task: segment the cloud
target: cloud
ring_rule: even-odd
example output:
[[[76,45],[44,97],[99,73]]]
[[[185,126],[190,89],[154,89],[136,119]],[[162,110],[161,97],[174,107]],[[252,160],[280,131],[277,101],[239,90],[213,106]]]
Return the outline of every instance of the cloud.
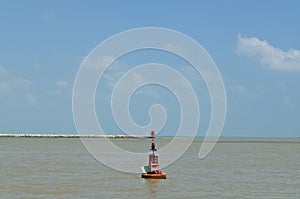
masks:
[[[278,85],[279,89],[283,91],[287,90],[287,86],[283,83],[281,81]]]
[[[111,63],[115,60],[115,56],[111,55],[106,55],[102,56],[90,56],[85,60],[84,61],[85,66],[91,69],[104,69],[104,67]]]
[[[13,76],[13,80],[16,87],[20,88],[29,89],[32,85],[31,81],[21,76]]]
[[[2,90],[5,89],[25,89],[25,90],[30,88],[32,85],[31,81],[27,79],[22,76],[14,74],[9,71],[4,67],[0,66],[0,72],[1,86]]]
[[[147,95],[152,97],[156,99],[159,99],[161,96],[161,94],[158,94],[156,91],[149,88],[145,89],[146,88],[137,90],[135,94],[142,95]]]
[[[10,90],[10,85],[6,82],[0,82],[0,91],[6,91]]]
[[[48,21],[53,21],[58,19],[58,18],[57,14],[56,14],[52,12],[46,12],[48,13],[44,13],[42,16],[43,20]]]
[[[32,65],[34,69],[38,70],[42,68],[41,67],[39,63],[38,62],[34,62]]]
[[[230,86],[229,89],[235,92],[240,93],[244,93],[248,92],[248,88],[244,87],[246,86],[238,85],[234,85],[236,86]]]
[[[122,61],[117,61],[119,60],[115,61],[114,62],[105,72],[102,77],[104,81],[103,83],[110,88],[113,88],[117,82],[121,77],[123,75],[127,72],[130,68],[128,64]],[[114,58],[112,56],[111,58],[107,57],[102,59],[110,62],[109,60],[114,60]]]
[[[57,80],[56,83],[57,86],[64,89],[68,87],[68,82],[65,80]]]
[[[184,50],[180,48],[180,47],[175,45],[175,44],[170,43],[166,43],[165,42],[164,47],[170,51],[171,52],[175,52],[179,54],[184,54]]]
[[[37,100],[36,96],[31,93],[26,93],[25,95],[25,99],[30,105],[35,106],[37,104]]]
[[[232,86],[228,86],[228,89],[234,93],[240,96],[241,96],[249,98],[255,98],[257,97],[257,93],[253,92],[254,91],[242,85],[230,85]]]
[[[264,40],[262,41],[255,37],[243,37],[240,35],[238,35],[237,50],[236,48],[238,54],[241,55],[258,60],[260,64],[272,70],[291,72],[295,71],[296,72],[300,72],[300,50],[295,49],[291,49],[287,51],[285,51],[279,48],[274,47]]]
[[[13,101],[12,99],[22,99],[31,105],[36,105],[37,103],[37,99],[35,95],[31,93],[33,88],[32,85],[31,81],[20,75],[11,72],[4,67],[0,66],[0,80],[1,78],[0,87],[0,92],[2,99],[0,100],[4,100]]]
[[[9,73],[7,69],[1,66],[0,67],[0,76],[5,76],[9,75]]]
[[[43,93],[44,95],[53,97],[54,96],[61,95],[62,93],[62,91],[61,90],[57,90],[51,89],[53,90],[43,90]]]
[[[291,101],[289,97],[289,95],[288,97],[287,95],[283,97],[282,101],[283,105],[288,106],[286,107],[293,108],[294,106],[294,105]]]

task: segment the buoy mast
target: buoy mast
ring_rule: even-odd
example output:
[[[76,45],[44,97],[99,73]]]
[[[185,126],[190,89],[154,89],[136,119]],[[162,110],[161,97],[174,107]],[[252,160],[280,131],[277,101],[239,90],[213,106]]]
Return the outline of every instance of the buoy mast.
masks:
[[[154,142],[155,136],[155,132],[153,131],[151,131],[151,139],[152,137],[151,148],[152,154],[149,155],[149,162],[148,167],[149,171],[147,172],[152,173],[160,173],[159,169],[158,158],[158,154],[157,154],[154,152],[158,150],[155,147],[155,140]]]
[[[151,131],[151,136],[152,140],[151,147],[150,151],[151,149],[154,155],[155,150],[156,152],[157,150],[155,147],[155,141],[154,140],[155,136],[155,132],[153,131]]]

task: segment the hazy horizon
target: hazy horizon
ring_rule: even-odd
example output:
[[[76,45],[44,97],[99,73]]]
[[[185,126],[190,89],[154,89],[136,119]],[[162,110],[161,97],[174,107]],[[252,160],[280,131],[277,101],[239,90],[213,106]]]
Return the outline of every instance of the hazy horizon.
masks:
[[[36,132],[28,133],[10,133],[0,132],[0,137],[2,137],[4,135],[66,135],[66,136],[70,135],[75,136],[79,135],[98,136],[124,136],[132,136],[141,137],[150,136],[148,135],[139,135],[129,134],[115,133],[111,134],[105,133],[104,135],[102,134],[83,134],[59,133],[51,132],[45,133],[47,132],[42,133]],[[223,136],[225,135],[222,135],[218,138],[300,138],[300,136],[259,136],[243,136],[229,135]],[[156,135],[156,137],[175,137],[175,135],[171,135]],[[206,136],[201,136],[197,135],[194,137],[198,138],[203,138]],[[176,136],[179,137],[192,137],[194,136]]]

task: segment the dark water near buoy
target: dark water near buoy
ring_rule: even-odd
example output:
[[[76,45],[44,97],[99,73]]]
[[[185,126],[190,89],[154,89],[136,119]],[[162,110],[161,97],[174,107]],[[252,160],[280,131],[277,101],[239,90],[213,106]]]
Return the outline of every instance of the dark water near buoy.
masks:
[[[167,180],[144,180],[139,175],[120,172],[104,166],[93,158],[85,149],[78,138],[0,138],[0,198],[300,198],[300,138],[223,138],[205,159],[199,160],[197,155],[201,144],[201,139],[197,139],[186,153],[178,160],[163,170],[167,173]],[[136,146],[136,151],[143,145],[149,146],[149,139],[122,139],[113,140],[121,146],[129,145]],[[157,138],[158,145],[167,142],[169,138]]]

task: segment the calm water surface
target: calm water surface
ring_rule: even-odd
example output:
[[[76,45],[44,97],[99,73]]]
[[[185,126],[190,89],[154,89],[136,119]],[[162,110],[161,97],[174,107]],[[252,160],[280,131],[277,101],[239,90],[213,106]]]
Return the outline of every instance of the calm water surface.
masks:
[[[0,198],[295,198],[300,199],[300,138],[295,139],[253,138],[243,138],[225,139],[216,146],[206,159],[199,160],[197,155],[201,144],[201,139],[195,141],[188,151],[178,160],[163,170],[167,173],[167,180],[146,180],[141,178],[139,174],[131,174],[119,172],[104,166],[93,158],[85,149],[78,138],[0,138]],[[114,142],[120,146],[131,146],[131,150],[137,151],[143,146],[149,147],[149,139],[115,139]],[[156,139],[159,145],[169,142],[167,138]]]

